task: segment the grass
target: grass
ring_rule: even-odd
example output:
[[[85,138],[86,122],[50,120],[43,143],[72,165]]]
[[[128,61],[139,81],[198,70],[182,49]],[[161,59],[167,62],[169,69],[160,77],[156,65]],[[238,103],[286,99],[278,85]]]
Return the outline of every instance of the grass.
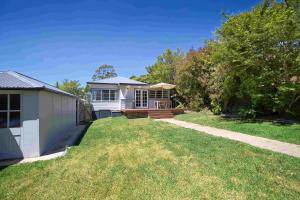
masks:
[[[157,122],[150,119],[139,119],[129,120],[124,117],[117,117],[98,120],[91,125],[83,139],[79,145],[71,148],[66,156],[54,160],[11,166],[0,171],[0,199],[107,199],[241,199],[300,199],[300,159],[269,151],[260,149],[241,143],[200,133],[192,130],[181,128],[162,122]]]
[[[243,121],[236,119],[229,118],[225,118],[218,116],[212,114],[208,112],[193,112],[176,116],[176,119],[195,123],[214,127],[219,128],[230,130],[252,135],[264,137],[281,141],[296,144],[300,144],[300,124],[282,124],[264,121],[248,122]]]

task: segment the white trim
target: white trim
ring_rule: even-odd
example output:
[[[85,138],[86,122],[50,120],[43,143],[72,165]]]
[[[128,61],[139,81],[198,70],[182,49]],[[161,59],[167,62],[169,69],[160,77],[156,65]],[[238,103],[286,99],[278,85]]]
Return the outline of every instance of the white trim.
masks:
[[[135,108],[148,108],[149,104],[149,96],[148,89],[134,89],[134,98],[135,102],[134,105],[135,103]],[[140,106],[137,106],[136,103],[136,92],[139,91],[140,91]],[[146,91],[147,93],[147,105],[145,106],[143,106],[143,92]]]

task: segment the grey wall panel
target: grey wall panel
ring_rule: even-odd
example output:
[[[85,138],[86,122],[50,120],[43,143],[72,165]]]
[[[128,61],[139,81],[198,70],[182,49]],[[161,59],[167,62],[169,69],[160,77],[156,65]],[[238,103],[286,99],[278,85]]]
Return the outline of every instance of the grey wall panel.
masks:
[[[39,156],[39,124],[38,107],[38,103],[39,99],[37,91],[23,91],[22,99],[21,112],[22,118],[21,139],[21,143],[22,143],[21,147],[23,154],[24,157],[34,157]]]
[[[40,100],[39,104],[40,112],[39,111],[40,117],[40,149],[41,155],[50,149],[64,138],[68,136],[66,134],[70,132],[68,131],[76,126],[76,99],[68,96],[52,93],[44,91],[40,91]]]

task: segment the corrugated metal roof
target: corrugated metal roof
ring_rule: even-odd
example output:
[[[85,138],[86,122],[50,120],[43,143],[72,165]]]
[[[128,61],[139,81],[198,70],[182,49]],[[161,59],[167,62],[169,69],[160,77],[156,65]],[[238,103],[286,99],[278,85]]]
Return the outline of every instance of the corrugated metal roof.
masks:
[[[64,94],[66,95],[73,96],[75,96],[71,94],[57,88],[51,85],[35,79],[17,72],[11,71],[7,71],[1,72],[0,70],[0,89],[43,89],[58,93]]]
[[[137,85],[147,85],[147,83],[142,82],[133,80],[128,78],[118,76],[118,77],[109,78],[95,81],[91,81],[87,83],[96,84],[120,84]]]

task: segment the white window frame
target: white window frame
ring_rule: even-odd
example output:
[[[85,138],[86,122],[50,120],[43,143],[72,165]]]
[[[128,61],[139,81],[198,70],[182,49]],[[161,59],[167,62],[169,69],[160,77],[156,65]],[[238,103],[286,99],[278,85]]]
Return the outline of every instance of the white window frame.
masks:
[[[2,94],[1,92],[1,95],[6,95],[7,97],[7,109],[5,110],[0,110],[1,113],[5,113],[7,114],[7,118],[6,127],[4,128],[0,128],[0,129],[13,128],[18,128],[22,127],[21,116],[21,109],[22,103],[21,98],[21,94],[14,93],[10,93]],[[11,110],[10,107],[10,96],[12,95],[19,95],[20,97],[20,109],[18,110]],[[20,126],[14,127],[10,127],[10,113],[13,112],[19,112],[20,114]]]
[[[149,94],[147,95],[149,95],[149,99],[166,99],[170,99],[170,90],[167,90],[164,89],[160,90],[149,90]],[[153,91],[154,91],[155,95],[154,93],[154,97],[150,97],[150,92]],[[161,93],[161,97],[159,98],[157,96],[157,92],[160,91]],[[164,96],[165,93],[167,93],[167,96]]]
[[[119,90],[117,89],[110,89],[102,88],[104,89],[100,88],[102,89],[92,89],[92,101],[95,102],[117,102],[119,99]],[[103,90],[108,90],[109,98],[108,100],[103,100]],[[115,95],[113,96],[115,96],[115,100],[111,100],[111,91],[114,91]],[[99,92],[100,90],[100,100],[97,100],[97,92]]]

